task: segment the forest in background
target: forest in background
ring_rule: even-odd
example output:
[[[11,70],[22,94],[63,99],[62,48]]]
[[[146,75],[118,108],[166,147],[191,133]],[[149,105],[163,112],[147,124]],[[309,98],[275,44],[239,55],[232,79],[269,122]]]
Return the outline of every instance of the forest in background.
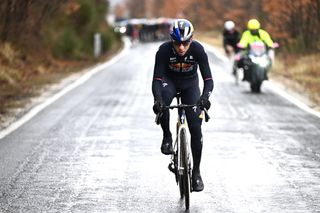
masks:
[[[121,44],[120,35],[115,34],[112,27],[107,24],[105,17],[109,8],[107,0],[21,0],[1,0],[0,3],[0,113],[0,124],[1,122],[1,116],[10,110],[24,105],[24,100],[31,96],[35,95],[42,86],[48,83],[52,83],[75,71],[80,70],[85,67],[93,64],[102,59],[98,59],[94,58],[93,49],[93,38],[95,33],[100,33],[102,40],[102,48],[103,54],[102,58],[107,56],[110,52],[118,50]]]
[[[318,38],[320,33],[320,0],[228,0],[126,0],[123,4],[119,4],[116,9],[116,16],[128,16],[132,18],[141,18],[145,17],[149,18],[158,17],[183,17],[189,19],[194,25],[196,29],[205,31],[216,30],[222,30],[225,20],[233,20],[241,31],[245,29],[247,21],[251,18],[257,18],[265,29],[269,32],[275,40],[279,41],[286,50],[293,51],[318,52],[320,49],[320,42]]]

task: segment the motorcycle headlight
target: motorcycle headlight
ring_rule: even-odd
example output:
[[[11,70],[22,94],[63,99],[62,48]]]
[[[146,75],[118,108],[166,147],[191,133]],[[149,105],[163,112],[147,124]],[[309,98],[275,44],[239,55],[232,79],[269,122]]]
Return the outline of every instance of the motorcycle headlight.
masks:
[[[260,66],[265,68],[266,67],[269,65],[269,60],[261,60],[259,64]]]
[[[268,66],[270,63],[268,59],[269,58],[263,57],[254,57],[256,58],[251,58],[252,62],[259,65],[260,66],[264,68]]]

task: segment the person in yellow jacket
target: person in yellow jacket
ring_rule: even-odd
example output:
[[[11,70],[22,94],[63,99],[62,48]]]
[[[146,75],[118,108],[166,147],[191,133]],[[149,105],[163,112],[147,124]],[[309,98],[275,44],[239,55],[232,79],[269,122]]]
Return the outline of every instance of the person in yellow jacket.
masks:
[[[252,19],[248,21],[247,28],[249,28],[245,31],[243,33],[239,43],[238,42],[238,47],[244,49],[248,48],[248,46],[252,43],[256,41],[262,41],[268,46],[266,47],[272,48],[274,47],[274,43],[271,38],[268,32],[260,28],[261,25],[260,25],[259,21],[255,19]]]
[[[277,48],[278,44],[273,42],[268,32],[262,29],[260,24],[258,20],[256,19],[250,19],[247,24],[247,30],[243,32],[243,33],[239,42],[237,45],[240,49],[244,50],[248,50],[250,46],[253,42],[260,41],[264,42],[268,50],[268,54],[272,62],[274,61],[274,53],[273,48]],[[236,57],[236,67],[244,69],[245,61],[248,57],[247,55],[247,51],[242,51],[242,53],[238,54]],[[248,80],[248,74],[245,69],[244,70],[244,80]]]

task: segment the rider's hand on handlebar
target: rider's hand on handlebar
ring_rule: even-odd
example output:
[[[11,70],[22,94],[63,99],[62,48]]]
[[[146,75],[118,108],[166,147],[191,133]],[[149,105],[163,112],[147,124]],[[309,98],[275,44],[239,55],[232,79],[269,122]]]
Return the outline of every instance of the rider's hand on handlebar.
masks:
[[[201,96],[198,102],[196,103],[200,106],[199,107],[203,109],[204,108],[208,110],[210,108],[211,104],[209,100],[208,99],[208,98]]]
[[[158,114],[163,112],[165,108],[165,105],[163,101],[161,100],[156,100],[153,106],[153,110],[155,114]]]
[[[280,47],[279,43],[275,42],[274,41],[273,46],[272,48],[276,49],[274,48],[279,48]]]

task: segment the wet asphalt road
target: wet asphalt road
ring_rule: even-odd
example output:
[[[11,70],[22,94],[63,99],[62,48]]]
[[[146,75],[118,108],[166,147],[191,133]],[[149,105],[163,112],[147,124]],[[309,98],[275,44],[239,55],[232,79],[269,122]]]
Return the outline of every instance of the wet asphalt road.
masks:
[[[138,45],[132,48],[117,62],[96,74],[85,83],[74,89],[43,110],[14,132],[0,140],[0,212],[183,212],[184,208],[173,176],[168,170],[169,157],[160,154],[161,128],[155,125],[152,110],[151,84],[154,56],[159,43]],[[247,82],[236,86],[232,77],[224,64],[210,53],[209,56],[215,81],[215,88],[212,98],[211,121],[203,125],[204,139],[204,149],[201,169],[205,187],[204,192],[191,194],[191,212],[320,212],[320,119],[301,110],[291,103],[275,94],[267,85],[263,85],[261,94],[250,94]]]

